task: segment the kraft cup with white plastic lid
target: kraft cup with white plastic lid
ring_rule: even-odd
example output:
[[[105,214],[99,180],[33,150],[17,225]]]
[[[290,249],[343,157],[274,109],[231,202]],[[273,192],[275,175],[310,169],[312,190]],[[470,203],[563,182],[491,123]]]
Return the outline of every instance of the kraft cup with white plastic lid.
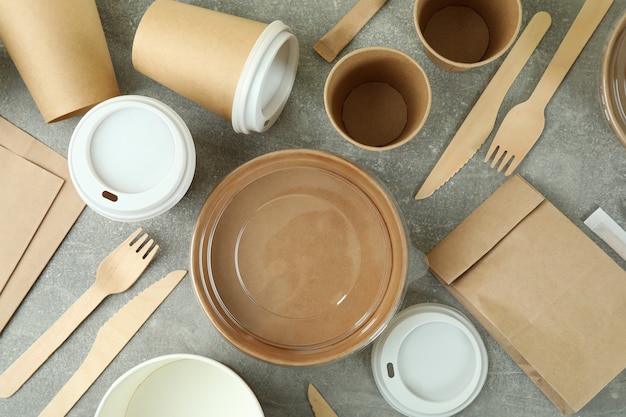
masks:
[[[168,106],[158,100],[144,96],[128,95],[107,100],[92,108],[78,123],[71,137],[68,152],[68,164],[71,178],[79,195],[91,209],[103,216],[116,221],[137,221],[149,219],[164,213],[178,203],[186,193],[194,176],[196,160],[193,138],[181,117]]]
[[[132,48],[132,61],[136,70],[231,122],[234,130],[239,133],[264,132],[275,123],[285,106],[294,84],[299,58],[299,45],[296,37],[290,28],[279,20],[268,24],[192,5],[169,0],[157,0],[147,9],[137,29]]]
[[[223,364],[212,359],[192,354],[172,354],[154,358],[144,362],[129,370],[115,381],[105,394],[96,410],[95,417],[161,417],[232,416],[263,417],[264,413],[254,393],[240,376]]]
[[[334,127],[346,140],[362,148],[375,151],[389,150],[405,144],[417,134],[426,122],[432,101],[430,84],[425,72],[417,62],[403,52],[388,47],[367,47],[349,53],[336,63],[327,77],[324,92],[324,101],[327,114]]]
[[[416,0],[414,7],[414,23],[419,37],[429,58],[438,66],[448,71],[464,71],[484,65],[495,60],[511,47],[521,28],[522,16],[521,0]]]
[[[415,305],[400,311],[375,342],[372,351],[371,364],[375,382],[382,396],[396,410],[409,417],[447,417],[455,415],[468,406],[477,397],[485,382],[488,370],[488,358],[486,349],[480,336],[473,324],[458,310],[439,303],[425,303]]]

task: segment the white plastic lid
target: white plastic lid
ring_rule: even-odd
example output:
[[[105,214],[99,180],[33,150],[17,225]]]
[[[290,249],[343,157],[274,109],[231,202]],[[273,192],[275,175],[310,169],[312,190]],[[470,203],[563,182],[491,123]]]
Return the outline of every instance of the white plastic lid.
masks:
[[[383,397],[393,408],[407,416],[416,417],[445,417],[454,415],[469,405],[476,398],[486,380],[488,360],[485,347],[480,336],[470,321],[455,309],[439,304],[426,303],[410,307],[400,312],[374,344],[372,354],[372,368],[376,384]]]
[[[195,148],[190,132],[181,118],[169,107],[157,100],[147,97],[130,95],[109,99],[92,108],[80,121],[73,132],[68,151],[68,159],[70,175],[79,195],[96,212],[111,219],[121,221],[139,221],[154,217],[170,209],[185,195],[191,183],[195,170]]]
[[[273,21],[261,34],[252,49],[244,65],[235,93],[232,109],[232,126],[237,133],[264,132],[272,126],[284,108],[294,83],[299,59],[299,45],[297,39],[289,27],[280,21]]]

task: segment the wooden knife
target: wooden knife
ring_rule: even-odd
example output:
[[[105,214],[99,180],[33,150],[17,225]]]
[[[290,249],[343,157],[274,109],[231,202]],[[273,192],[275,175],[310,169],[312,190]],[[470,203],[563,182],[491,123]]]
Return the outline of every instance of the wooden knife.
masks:
[[[337,415],[313,385],[309,383],[307,393],[309,402],[316,417],[338,417]]]
[[[416,195],[414,199],[422,199],[431,195],[445,183],[469,161],[487,139],[494,128],[500,106],[507,92],[547,31],[551,24],[551,16],[545,12],[539,12],[533,17],[472,109]]]
[[[123,348],[187,273],[184,269],[170,273],[143,291],[125,305],[106,322],[99,331],[92,347],[81,366],[41,413],[38,417],[57,417],[66,415]]]

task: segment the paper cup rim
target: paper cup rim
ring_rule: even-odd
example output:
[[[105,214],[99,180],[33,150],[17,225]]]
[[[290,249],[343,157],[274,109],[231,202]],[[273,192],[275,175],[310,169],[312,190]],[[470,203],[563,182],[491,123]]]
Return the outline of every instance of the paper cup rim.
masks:
[[[521,29],[523,17],[521,0],[513,0],[518,4],[519,14],[514,32],[514,34],[511,38],[500,51],[489,58],[472,63],[467,63],[454,61],[440,54],[429,46],[429,44],[424,37],[418,21],[416,12],[417,10],[418,1],[414,1],[413,14],[413,19],[415,28],[419,38],[423,45],[429,47],[424,49],[426,49],[426,53],[431,55],[441,62],[445,64],[448,69],[454,71],[464,71],[483,66],[492,62],[498,59],[510,49],[515,41]],[[436,66],[442,66],[436,62],[435,62]]]

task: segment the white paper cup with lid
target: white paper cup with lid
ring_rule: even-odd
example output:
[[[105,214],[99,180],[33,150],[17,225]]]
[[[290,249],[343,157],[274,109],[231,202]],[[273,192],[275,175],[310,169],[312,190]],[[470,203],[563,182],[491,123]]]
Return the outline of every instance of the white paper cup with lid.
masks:
[[[157,0],[146,11],[135,34],[132,50],[132,62],[136,70],[231,122],[234,130],[239,133],[264,132],[272,126],[284,108],[294,83],[299,57],[299,45],[296,37],[288,26],[278,20],[268,24],[184,3],[168,0]]]
[[[485,382],[488,369],[488,359],[485,346],[477,331],[470,321],[457,310],[441,304],[427,303],[413,306],[401,311],[374,343],[371,361],[374,378],[377,386],[384,399],[396,410],[407,416],[414,417],[448,417],[458,413],[465,408],[477,397]]]
[[[106,100],[93,108],[78,122],[71,138],[68,153],[68,160],[70,175],[78,193],[88,206],[101,215],[116,221],[142,221],[159,215],[174,207],[186,193],[194,176],[196,160],[193,139],[186,125],[177,113],[160,101],[145,96],[129,95]]]

